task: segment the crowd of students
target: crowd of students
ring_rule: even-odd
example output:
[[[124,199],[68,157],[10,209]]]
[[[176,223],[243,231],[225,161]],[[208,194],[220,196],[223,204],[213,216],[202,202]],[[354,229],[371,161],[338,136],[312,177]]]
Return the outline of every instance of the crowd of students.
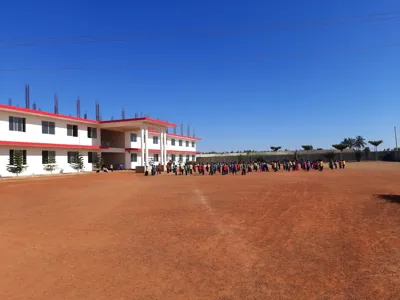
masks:
[[[232,174],[238,174],[245,175],[251,172],[268,172],[270,171],[277,172],[281,170],[289,172],[292,171],[297,171],[301,170],[309,172],[311,170],[317,170],[321,172],[324,170],[324,163],[322,160],[316,161],[303,161],[287,160],[282,162],[278,161],[273,161],[269,163],[265,162],[241,163],[233,162],[235,163],[217,163],[195,164],[183,164],[183,165],[172,163],[167,164],[167,173],[171,173],[177,175],[187,175],[196,174],[205,175],[206,173],[210,175],[219,174],[223,175]],[[161,174],[162,166],[153,165],[150,167],[146,167],[145,174],[146,176],[150,174],[152,175]],[[331,160],[329,163],[329,169],[344,169],[347,163],[343,160],[335,161]]]

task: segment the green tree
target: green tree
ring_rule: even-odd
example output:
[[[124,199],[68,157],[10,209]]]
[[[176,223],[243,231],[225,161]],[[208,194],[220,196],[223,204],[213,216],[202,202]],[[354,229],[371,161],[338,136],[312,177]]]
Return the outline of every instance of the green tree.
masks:
[[[6,168],[8,172],[12,173],[17,175],[17,178],[27,167],[26,162],[24,165],[24,162],[23,151],[19,150],[14,150],[13,154],[14,155],[10,156],[9,163]]]
[[[347,148],[352,148],[355,142],[355,139],[353,138],[346,138],[340,143],[347,146],[345,147]]]
[[[375,158],[377,161],[377,149],[379,145],[383,143],[383,140],[378,140],[376,141],[369,141],[368,143],[374,146],[375,148]]]
[[[311,145],[302,145],[301,147],[306,151],[307,155],[307,161],[309,158],[309,154],[308,156],[309,151],[313,150],[313,146]]]
[[[367,159],[368,159],[371,151],[369,147],[365,147],[364,150],[364,154]]]
[[[281,148],[281,146],[271,146],[270,149],[275,152],[279,151]]]
[[[101,169],[104,163],[104,161],[101,154],[97,154],[95,162],[95,165],[96,169],[102,170]]]
[[[353,147],[356,148],[358,150],[359,150],[363,149],[366,145],[365,139],[361,136],[356,136],[355,140],[354,138]]]
[[[47,160],[43,166],[43,169],[46,171],[51,173],[51,174],[59,167],[56,164],[56,160],[54,156],[49,156]]]
[[[344,150],[348,148],[348,144],[344,144],[340,143],[342,144],[336,144],[332,145],[332,147],[340,151],[340,158],[342,161],[342,154],[343,150]]]
[[[82,154],[79,152],[78,151],[73,159],[73,160],[70,164],[71,167],[78,172],[82,171],[84,168],[84,162]]]

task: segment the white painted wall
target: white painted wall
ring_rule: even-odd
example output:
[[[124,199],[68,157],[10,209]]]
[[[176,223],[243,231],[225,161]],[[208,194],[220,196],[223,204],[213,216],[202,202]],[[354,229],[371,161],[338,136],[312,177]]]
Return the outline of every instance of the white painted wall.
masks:
[[[167,152],[168,150],[181,151],[189,151],[196,152],[196,147],[197,141],[194,141],[194,147],[192,147],[192,141],[190,140],[178,137],[175,137],[167,136]],[[175,146],[172,145],[172,139],[175,139]],[[182,140],[182,146],[179,146],[179,140]],[[186,140],[187,141],[189,142],[189,146],[187,148],[186,144]]]
[[[97,138],[88,138],[87,127],[96,127],[96,125],[87,124],[66,120],[62,120],[41,116],[36,116],[12,112],[0,111],[0,141],[7,141],[28,142],[37,143],[65,144],[80,145],[100,145],[100,128],[97,129]],[[26,119],[26,132],[12,131],[9,130],[9,116],[20,117]],[[42,134],[42,121],[48,121],[55,122],[55,134]],[[78,125],[78,137],[67,136],[67,124]]]
[[[43,170],[42,159],[42,150],[56,151],[56,164],[58,165],[58,169],[52,173],[60,173],[60,170],[63,169],[63,173],[68,173],[77,172],[68,164],[67,155],[68,150],[60,149],[50,149],[52,148],[44,149],[34,148],[12,147],[6,147],[0,146],[0,176],[14,176],[14,174],[8,172],[6,167],[9,163],[9,149],[18,150],[27,150],[27,163],[28,167],[21,175],[30,175],[47,174],[51,174],[48,172]],[[84,151],[80,150],[84,160],[84,171],[92,171],[92,163],[88,163],[88,151]]]
[[[126,164],[126,168],[129,169],[134,169],[138,166],[142,166],[141,156],[141,152],[139,151],[129,151],[131,152],[126,152],[126,159],[125,157]],[[137,162],[132,162],[131,159],[131,153],[136,153],[137,155]]]

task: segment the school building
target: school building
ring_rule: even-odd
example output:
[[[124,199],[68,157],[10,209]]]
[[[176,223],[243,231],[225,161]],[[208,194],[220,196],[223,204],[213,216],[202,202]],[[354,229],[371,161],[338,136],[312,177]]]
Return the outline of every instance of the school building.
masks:
[[[21,152],[27,168],[21,175],[47,174],[44,167],[50,157],[55,157],[58,168],[54,173],[62,173],[75,172],[70,165],[78,151],[84,157],[84,171],[91,171],[95,169],[95,160],[100,152],[106,166],[112,165],[117,166],[122,165],[126,169],[134,169],[138,166],[145,166],[151,162],[165,166],[170,161],[195,161],[198,153],[195,149],[200,138],[168,133],[168,128],[177,127],[175,124],[146,117],[127,119],[103,121],[68,116],[56,113],[51,113],[32,109],[0,104],[0,176],[13,176],[7,170],[7,166],[16,151]]]

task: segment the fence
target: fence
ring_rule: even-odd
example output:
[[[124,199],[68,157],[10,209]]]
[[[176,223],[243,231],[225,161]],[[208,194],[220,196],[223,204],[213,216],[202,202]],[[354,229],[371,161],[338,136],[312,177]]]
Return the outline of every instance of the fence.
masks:
[[[198,157],[196,161],[198,163],[225,162],[241,162],[264,161],[268,162],[272,161],[297,160],[309,160],[314,161],[318,160],[329,161],[330,159],[337,160],[342,159],[346,161],[356,161],[356,152],[354,151],[334,152],[330,150],[318,151],[307,153],[305,151],[289,152],[283,152],[281,155],[279,152],[269,153],[255,153],[231,155],[233,154],[225,155],[219,155],[203,157]],[[377,152],[372,152],[367,156],[363,151],[362,154],[361,161],[372,161],[376,160],[385,161],[400,161],[400,151],[379,151]],[[328,153],[333,153],[333,157],[329,157]]]

